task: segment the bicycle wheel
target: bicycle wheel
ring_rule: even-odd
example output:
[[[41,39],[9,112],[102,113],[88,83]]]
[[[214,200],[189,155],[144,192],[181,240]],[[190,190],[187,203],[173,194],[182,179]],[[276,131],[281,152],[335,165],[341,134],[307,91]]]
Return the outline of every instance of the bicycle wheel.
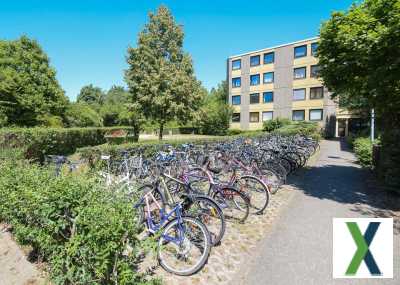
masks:
[[[187,177],[191,188],[195,191],[202,194],[207,195],[209,194],[210,187],[211,187],[209,179],[207,174],[202,168],[198,167],[191,169],[185,173]]]
[[[195,218],[185,216],[170,221],[163,229],[158,244],[158,259],[161,266],[167,271],[176,275],[187,276],[194,274],[204,267],[209,256],[211,248],[210,235],[205,225]]]
[[[266,169],[261,169],[263,170],[260,170],[262,174],[261,173],[262,180],[267,186],[271,194],[275,194],[283,184],[283,182],[282,180],[274,171]]]
[[[242,192],[233,187],[225,186],[214,191],[212,198],[216,201],[223,211],[225,218],[229,220],[236,221],[242,223],[246,220],[249,214],[249,200],[247,196]]]
[[[254,176],[248,175],[244,175],[240,177],[235,181],[235,186],[241,191],[245,193],[249,199],[250,205],[250,213],[255,214],[262,214],[269,202],[269,192],[267,186],[258,178]]]
[[[226,226],[223,212],[219,205],[212,198],[205,196],[192,195],[188,195],[187,202],[185,202],[183,207],[185,215],[188,216],[197,217],[207,228],[210,234],[211,242],[212,246],[218,245],[222,239],[224,235]]]

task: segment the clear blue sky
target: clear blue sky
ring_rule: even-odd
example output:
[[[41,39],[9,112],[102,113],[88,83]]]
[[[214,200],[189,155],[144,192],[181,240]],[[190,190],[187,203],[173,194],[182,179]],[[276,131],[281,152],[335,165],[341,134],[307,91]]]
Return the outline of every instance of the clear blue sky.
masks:
[[[133,0],[1,0],[0,4],[0,39],[14,39],[24,34],[37,39],[51,59],[51,64],[57,69],[57,77],[67,95],[73,100],[82,86],[91,83],[106,90],[113,84],[123,85],[123,71],[126,67],[125,56],[128,45],[135,46],[137,35],[147,20],[147,11],[153,11],[162,3],[171,9],[178,23],[183,24],[185,33],[185,50],[191,54],[194,62],[197,77],[208,88],[215,86],[226,77],[226,60],[228,56],[310,37],[317,35],[321,21],[329,18],[330,13],[335,10],[343,10],[350,6],[351,0],[273,0],[231,1],[219,0],[208,1],[194,0],[169,1]]]

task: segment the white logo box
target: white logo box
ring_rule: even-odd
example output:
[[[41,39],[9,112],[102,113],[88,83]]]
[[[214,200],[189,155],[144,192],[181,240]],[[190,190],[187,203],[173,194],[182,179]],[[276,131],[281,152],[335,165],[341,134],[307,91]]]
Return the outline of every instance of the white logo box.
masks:
[[[393,218],[333,218],[333,278],[393,278]],[[379,269],[382,274],[378,276],[370,274],[368,268],[363,260],[354,276],[347,276],[345,273],[357,249],[357,246],[347,226],[346,222],[356,222],[363,236],[370,222],[381,222],[369,247],[369,249],[372,254]]]

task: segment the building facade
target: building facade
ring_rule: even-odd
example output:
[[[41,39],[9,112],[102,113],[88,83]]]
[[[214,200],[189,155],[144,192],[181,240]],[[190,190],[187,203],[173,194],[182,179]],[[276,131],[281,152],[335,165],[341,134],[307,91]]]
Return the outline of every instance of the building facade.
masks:
[[[316,53],[319,38],[315,37],[287,44],[229,57],[227,63],[227,79],[229,83],[229,101],[234,109],[231,126],[232,129],[253,130],[262,128],[263,121],[279,117],[286,118],[296,121],[316,121],[333,135],[338,135],[338,131],[336,114],[338,113],[337,106],[333,100],[331,100],[329,91],[324,87],[318,75],[319,68]]]

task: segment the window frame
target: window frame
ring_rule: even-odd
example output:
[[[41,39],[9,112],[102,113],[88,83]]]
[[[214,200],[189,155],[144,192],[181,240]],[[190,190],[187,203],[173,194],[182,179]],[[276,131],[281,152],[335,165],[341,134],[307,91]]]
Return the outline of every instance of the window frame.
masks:
[[[260,85],[260,78],[261,80],[260,75],[258,72],[258,74],[254,74],[250,75],[250,86],[255,86]],[[253,84],[252,81],[252,77],[254,76],[258,76],[258,83],[257,84]]]
[[[249,122],[252,123],[259,123],[260,121],[260,115],[259,117],[260,113],[258,112],[249,112]],[[256,114],[259,116],[257,117],[258,119],[257,121],[253,121],[251,120],[252,116],[252,114]]]
[[[263,84],[270,84],[274,83],[274,72],[272,71],[268,72],[264,72],[263,75]],[[267,74],[272,74],[272,81],[270,82],[265,82],[265,75]]]
[[[250,56],[250,67],[253,67],[261,65],[261,59],[260,55],[252,55],[254,56]],[[252,61],[253,58],[258,58],[258,64],[253,64]]]
[[[292,121],[305,121],[305,111],[304,109],[301,109],[297,110],[292,110]],[[296,112],[303,112],[303,119],[301,120],[294,120],[294,113]]]
[[[308,49],[307,44],[303,44],[305,45],[296,46],[294,47],[294,51],[293,55],[295,59],[299,58],[306,57],[308,53]],[[300,48],[304,48],[305,46],[305,54],[300,56],[296,56],[296,49]]]
[[[292,90],[292,101],[302,101],[306,100],[307,96],[307,92],[306,88],[296,88]],[[294,96],[295,91],[299,91],[297,90],[304,90],[304,99],[295,99]]]
[[[241,59],[235,59],[237,60],[232,60],[232,70],[240,70],[241,68]],[[239,62],[239,67],[238,68],[234,68],[234,62]]]
[[[310,100],[320,100],[324,98],[324,87],[322,86],[316,86],[314,87],[310,87],[310,92],[309,96]],[[322,97],[318,98],[312,98],[311,93],[312,95],[312,90],[316,90],[317,89],[322,90]]]
[[[274,111],[263,111],[262,114],[262,122],[269,121],[269,120],[273,120],[274,116]],[[264,113],[271,113],[272,114],[271,119],[267,120],[264,120]]]
[[[307,66],[303,66],[301,67],[297,67],[293,68],[293,80],[299,80],[306,79],[307,77]],[[296,71],[297,70],[301,70],[299,69],[304,69],[304,77],[297,78],[295,77]]]
[[[241,77],[233,77],[231,81],[232,81],[232,88],[240,88],[241,86]],[[239,80],[239,86],[234,85],[234,80],[237,79]]]
[[[260,104],[260,93],[252,93],[248,96],[250,97],[249,100],[249,104]],[[256,102],[252,102],[252,97],[255,97],[251,95],[257,95],[258,101]]]
[[[319,71],[314,77],[313,74],[313,68],[319,68],[320,71],[320,65],[316,64],[315,65],[311,65],[310,68],[310,78],[318,78],[320,77],[319,75]]]
[[[263,95],[263,96],[262,100],[263,98],[263,103],[273,103],[274,99],[274,92],[272,91],[266,91],[262,93]],[[265,97],[264,96],[266,93],[271,93],[272,95],[272,100],[270,101],[265,101]]]
[[[323,121],[323,109],[319,109],[321,108],[317,109],[309,109],[309,121]],[[316,120],[317,119],[311,119],[311,112],[314,111],[320,111],[320,119]]]
[[[240,111],[239,113],[232,113],[231,122],[234,123],[240,123],[241,115]],[[239,120],[238,121],[234,120],[233,121],[234,115],[238,115]]]
[[[318,49],[319,44],[318,42],[314,42],[312,43],[311,43],[310,47],[311,51],[311,55],[315,57],[317,52],[317,51],[313,49],[313,45],[314,46],[316,45]]]
[[[263,64],[270,64],[274,63],[275,57],[275,53],[273,50],[272,52],[268,52],[263,54]],[[272,55],[272,61],[270,62],[266,62],[265,58],[267,58],[265,57],[269,55]]]
[[[241,105],[241,95],[232,95],[231,98],[231,103],[234,107],[235,106]],[[239,104],[235,104],[234,101],[234,97],[237,98],[239,98]]]

